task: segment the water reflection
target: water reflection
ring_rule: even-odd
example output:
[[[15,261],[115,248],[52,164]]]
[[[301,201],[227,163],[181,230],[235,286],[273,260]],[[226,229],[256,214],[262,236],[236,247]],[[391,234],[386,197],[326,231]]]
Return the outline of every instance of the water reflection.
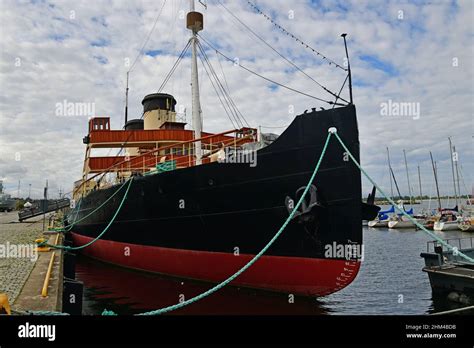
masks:
[[[87,315],[99,314],[105,309],[112,310],[119,314],[134,314],[175,304],[182,298],[188,299],[209,289],[212,285],[208,283],[186,280],[134,271],[121,268],[84,257],[78,255],[76,274],[76,278],[84,282],[85,288],[83,313]],[[287,295],[278,294],[250,289],[231,287],[225,287],[216,293],[192,305],[170,313],[170,314],[211,315],[319,315],[329,312],[315,299],[300,297],[291,298]]]

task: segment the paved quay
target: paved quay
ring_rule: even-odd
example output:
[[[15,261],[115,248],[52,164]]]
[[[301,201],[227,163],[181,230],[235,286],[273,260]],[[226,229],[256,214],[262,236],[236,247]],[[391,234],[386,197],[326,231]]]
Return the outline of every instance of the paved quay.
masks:
[[[41,296],[44,280],[53,251],[45,252],[36,252],[35,240],[42,237],[42,217],[36,217],[20,223],[16,212],[0,213],[0,293],[6,293],[13,310],[19,311],[34,310],[58,310],[61,306],[60,302],[62,282],[60,275],[62,271],[62,255],[61,251],[56,251],[47,297]],[[56,235],[50,235],[46,237],[50,243],[54,243]]]
[[[10,303],[13,303],[19,294],[31,271],[35,265],[36,259],[30,250],[22,255],[16,255],[11,253],[11,247],[20,245],[24,246],[23,250],[29,246],[33,249],[35,239],[42,237],[42,218],[33,219],[19,224],[17,212],[11,212],[9,213],[0,213],[0,245],[4,246],[6,254],[0,256],[0,293],[7,293]],[[31,256],[29,257],[17,257],[19,256]]]

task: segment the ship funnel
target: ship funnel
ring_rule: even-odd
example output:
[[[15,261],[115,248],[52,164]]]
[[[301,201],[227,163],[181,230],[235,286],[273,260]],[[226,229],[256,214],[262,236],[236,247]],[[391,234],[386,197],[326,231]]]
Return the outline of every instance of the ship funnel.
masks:
[[[163,93],[156,93],[145,96],[142,102],[143,108],[144,129],[158,129],[166,122],[176,122],[176,114],[175,110],[176,100],[172,95]]]

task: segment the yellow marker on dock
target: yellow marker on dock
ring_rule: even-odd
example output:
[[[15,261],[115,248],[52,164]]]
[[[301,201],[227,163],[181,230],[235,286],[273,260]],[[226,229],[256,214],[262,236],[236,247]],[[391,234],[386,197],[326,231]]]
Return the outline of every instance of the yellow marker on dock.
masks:
[[[38,247],[37,245],[36,250],[39,252],[48,252],[52,249],[49,247],[44,247],[46,246]],[[37,244],[45,242],[45,240],[44,238],[40,238],[35,240],[35,244],[36,242]]]
[[[54,264],[55,252],[52,252],[50,261],[49,263],[47,272],[45,278],[41,294],[43,298],[48,296],[48,288],[51,275],[53,266]]]
[[[10,303],[9,305],[9,303],[7,294],[3,293],[0,293],[0,314],[6,313],[7,315],[11,315]]]

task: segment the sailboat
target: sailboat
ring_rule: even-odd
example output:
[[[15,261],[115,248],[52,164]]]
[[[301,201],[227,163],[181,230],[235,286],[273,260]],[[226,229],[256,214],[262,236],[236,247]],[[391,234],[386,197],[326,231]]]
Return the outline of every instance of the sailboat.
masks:
[[[464,232],[474,232],[474,217],[468,217],[463,219],[458,223],[458,225],[459,229]]]
[[[434,222],[433,230],[438,231],[450,231],[459,229],[459,224],[461,223],[462,219],[458,212],[458,206],[452,209],[442,209],[441,214],[438,220]]]
[[[388,227],[391,229],[412,228],[412,229],[416,227],[415,223],[410,219],[405,216],[405,215],[400,213],[393,217],[388,223]],[[406,170],[407,182],[410,200],[411,209],[407,211],[405,209],[402,201],[398,202],[399,209],[405,211],[409,215],[413,216],[412,195],[409,174],[408,167],[405,150],[403,150],[405,164]],[[413,219],[418,222],[422,222],[422,218]]]
[[[368,226],[371,227],[387,227],[390,220],[390,214],[391,214],[395,213],[395,209],[393,205],[388,209],[383,211],[379,211],[377,218],[368,222]]]
[[[439,220],[434,222],[433,230],[438,231],[444,231],[459,230],[459,224],[462,220],[458,210],[459,205],[458,200],[458,190],[456,184],[455,169],[454,162],[454,154],[452,142],[450,137],[448,137],[450,151],[450,155],[452,171],[453,184],[454,188],[455,208],[451,209],[443,209],[439,212],[441,213]]]
[[[429,216],[427,216],[423,224],[424,227],[430,230],[434,230],[434,225],[439,219],[442,209],[440,194],[439,189],[437,171],[437,167],[433,157],[431,150],[429,153],[433,171],[435,187],[436,189],[438,206],[437,213],[433,213]],[[431,204],[431,196],[430,198],[430,206]]]
[[[392,218],[388,223],[388,227],[392,229],[411,228],[415,228],[416,226],[414,222],[407,218],[404,214],[400,213],[393,217]],[[414,212],[413,211],[413,206],[410,210],[405,210],[402,200],[398,202],[399,209],[403,210],[409,215],[413,217]],[[422,222],[423,220],[419,218],[413,218],[414,220],[418,222]]]
[[[368,221],[368,227],[388,227],[388,224],[392,216],[395,212],[395,208],[393,205],[388,209],[383,211],[379,211],[376,218],[374,220]],[[392,200],[394,196],[393,191],[393,187],[392,176],[399,193],[398,185],[395,179],[395,177],[391,166],[389,149],[387,146],[387,161],[389,173],[390,186],[391,190],[391,194]],[[400,197],[400,192],[399,195]]]

